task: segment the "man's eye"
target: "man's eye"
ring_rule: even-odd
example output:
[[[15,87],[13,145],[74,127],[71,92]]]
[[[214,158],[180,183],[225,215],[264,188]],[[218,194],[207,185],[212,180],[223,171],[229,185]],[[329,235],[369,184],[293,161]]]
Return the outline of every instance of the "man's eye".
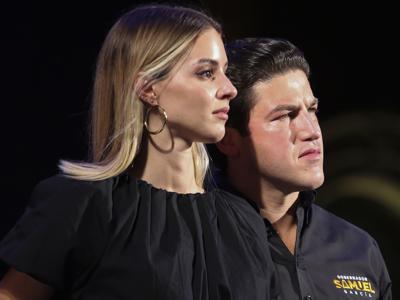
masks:
[[[288,111],[285,113],[281,113],[283,114],[279,115],[273,119],[273,121],[277,120],[282,121],[289,119],[287,120],[292,120],[296,118],[299,112],[298,110],[294,110],[292,111]]]
[[[318,108],[316,107],[311,107],[307,110],[310,112],[316,114],[318,113]]]
[[[277,117],[273,119],[273,121],[277,120],[281,121],[285,120],[289,118],[289,114],[287,113],[288,114],[283,114],[279,116],[277,116]]]

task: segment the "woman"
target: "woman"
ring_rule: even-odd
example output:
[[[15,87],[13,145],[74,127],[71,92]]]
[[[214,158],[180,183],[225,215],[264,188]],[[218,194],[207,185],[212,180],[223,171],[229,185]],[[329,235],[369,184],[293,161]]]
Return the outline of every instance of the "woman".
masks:
[[[204,192],[203,183],[208,165],[208,158],[202,143],[216,142],[222,138],[230,102],[237,92],[225,75],[227,60],[221,38],[221,27],[207,15],[188,8],[157,5],[140,7],[121,17],[108,34],[99,56],[95,80],[92,115],[92,161],[85,163],[61,161],[62,174],[43,181],[36,187],[26,213],[3,241],[0,248],[0,258],[11,267],[0,284],[0,299],[49,299],[55,293],[71,299],[268,299],[270,283],[269,253],[265,241],[263,225],[256,211],[244,201],[222,191]]]

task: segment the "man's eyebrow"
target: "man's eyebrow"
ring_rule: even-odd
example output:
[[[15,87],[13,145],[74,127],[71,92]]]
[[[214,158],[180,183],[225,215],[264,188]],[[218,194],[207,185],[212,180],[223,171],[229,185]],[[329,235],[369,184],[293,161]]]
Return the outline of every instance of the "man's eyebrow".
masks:
[[[296,111],[300,110],[300,106],[298,105],[283,104],[275,107],[269,114],[270,115],[271,115],[279,111]]]
[[[281,105],[277,105],[268,115],[271,115],[277,112],[282,111],[298,111],[301,109],[300,105],[282,104]],[[319,101],[318,98],[314,97],[309,106],[311,107],[317,105],[318,105]]]

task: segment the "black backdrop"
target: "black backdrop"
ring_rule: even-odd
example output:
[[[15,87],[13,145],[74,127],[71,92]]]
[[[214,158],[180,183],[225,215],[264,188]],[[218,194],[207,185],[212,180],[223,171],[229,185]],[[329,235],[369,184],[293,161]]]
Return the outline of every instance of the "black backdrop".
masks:
[[[370,232],[379,242],[394,283],[399,282],[399,263],[400,177],[400,113],[397,60],[398,16],[395,9],[383,1],[370,3],[338,2],[303,3],[299,2],[255,0],[225,2],[205,0],[200,2],[178,1],[182,4],[189,3],[205,7],[222,23],[228,40],[248,36],[282,37],[290,40],[304,51],[312,70],[311,82],[316,96],[320,99],[320,119],[324,133],[326,153],[326,182],[320,190],[319,202],[324,206]],[[135,2],[118,0],[111,3],[86,3],[58,2],[53,4],[16,2],[3,6],[3,21],[1,42],[2,60],[2,155],[3,161],[0,227],[0,237],[7,232],[22,212],[33,186],[40,180],[57,172],[56,162],[61,158],[84,159],[86,155],[86,120],[96,56],[106,33],[117,17],[135,5]]]

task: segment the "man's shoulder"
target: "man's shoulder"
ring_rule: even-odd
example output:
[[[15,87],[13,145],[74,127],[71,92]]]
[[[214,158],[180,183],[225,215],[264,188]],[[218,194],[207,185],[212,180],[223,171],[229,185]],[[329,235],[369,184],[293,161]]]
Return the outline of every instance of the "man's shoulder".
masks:
[[[312,219],[313,227],[320,231],[324,232],[325,236],[330,236],[328,237],[334,238],[339,236],[343,238],[347,236],[351,240],[357,243],[363,242],[376,245],[376,241],[367,231],[336,215],[322,207],[314,203],[312,205]]]
[[[306,238],[307,251],[312,254],[307,263],[316,269],[325,263],[329,268],[330,275],[339,274],[335,276],[362,276],[369,279],[372,286],[378,289],[382,299],[392,299],[385,297],[390,297],[390,280],[382,254],[376,241],[369,233],[346,220],[313,203],[311,222],[307,231]]]

